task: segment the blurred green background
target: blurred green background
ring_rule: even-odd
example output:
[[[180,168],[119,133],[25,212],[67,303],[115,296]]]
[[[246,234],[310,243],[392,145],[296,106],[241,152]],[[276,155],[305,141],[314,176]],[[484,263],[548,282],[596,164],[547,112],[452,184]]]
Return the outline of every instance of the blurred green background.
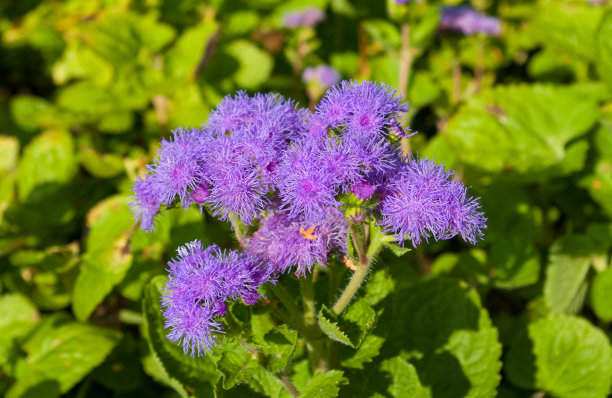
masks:
[[[403,93],[411,106],[405,123],[418,134],[410,138],[410,150],[452,168],[480,199],[490,223],[483,240],[473,249],[458,240],[431,244],[397,259],[387,253],[371,283],[389,282],[388,295],[424,281],[451,278],[474,290],[496,328],[488,327],[498,354],[477,360],[496,377],[486,376],[490,386],[467,391],[451,377],[448,388],[434,388],[431,397],[490,396],[517,397],[606,397],[612,378],[610,338],[612,312],[612,4],[582,0],[474,0],[464,4],[501,20],[502,33],[494,37],[439,32],[441,7],[459,4],[455,1],[420,1],[401,6],[392,1],[354,0],[21,0],[0,1],[0,393],[10,397],[51,397],[63,394],[76,397],[201,395],[199,370],[177,376],[160,358],[152,330],[163,334],[141,309],[148,281],[163,271],[177,246],[196,238],[228,247],[235,245],[228,227],[195,209],[168,211],[153,234],[136,230],[127,203],[133,180],[152,158],[161,138],[178,126],[200,126],[221,98],[238,90],[279,92],[304,106],[315,105],[325,89],[319,81],[303,82],[304,68],[330,64],[343,79],[365,79],[388,83]],[[399,367],[408,362],[385,362],[370,353],[369,361],[346,362],[340,396],[410,396]],[[324,11],[326,19],[312,27],[285,28],[284,17],[309,6]],[[408,326],[395,332],[396,339],[411,341],[422,335],[412,326],[409,307],[402,313]],[[369,362],[384,374],[385,387],[368,384]],[[437,377],[415,362],[422,381],[445,380]],[[270,395],[269,391],[244,386],[243,396]],[[284,370],[299,386],[300,367]],[[478,377],[460,360],[473,387]],[[408,347],[387,346],[387,358]],[[466,349],[472,354],[482,348],[473,340]],[[418,293],[425,301],[437,299],[425,290]],[[550,370],[560,362],[569,365],[564,369]]]

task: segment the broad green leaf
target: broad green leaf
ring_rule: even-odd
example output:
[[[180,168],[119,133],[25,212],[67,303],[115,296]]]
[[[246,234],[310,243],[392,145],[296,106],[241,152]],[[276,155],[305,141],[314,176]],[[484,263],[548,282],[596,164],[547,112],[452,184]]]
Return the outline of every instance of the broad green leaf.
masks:
[[[173,46],[167,53],[165,66],[170,76],[176,78],[188,80],[192,78],[209,45],[209,41],[213,36],[218,27],[215,22],[210,21],[186,29]]]
[[[525,244],[522,240],[514,239],[496,241],[491,247],[488,260],[491,266],[490,271],[494,285],[499,288],[510,289],[531,285],[538,281],[540,270],[540,258],[536,249],[532,244]]]
[[[395,25],[388,21],[380,19],[370,19],[364,22],[364,28],[374,42],[382,46],[388,51],[393,51],[399,48],[401,44],[401,38],[399,30]]]
[[[80,147],[78,153],[78,159],[82,166],[91,174],[95,177],[102,178],[109,178],[119,175],[124,169],[123,160],[121,156],[112,153],[104,154],[100,154],[90,147]]]
[[[597,34],[597,65],[599,73],[603,80],[612,88],[612,12],[608,12],[599,27]]]
[[[270,54],[269,54],[251,42],[244,40],[237,40],[228,44],[225,50],[227,54],[233,57],[238,63],[238,68],[234,76],[234,80],[240,88],[255,89],[262,85],[270,77],[274,65],[274,61]]]
[[[139,354],[136,342],[130,335],[126,335],[114,350],[110,353],[105,362],[92,373],[93,378],[105,387],[113,391],[120,392],[126,392],[133,391],[139,387],[143,380],[144,376],[139,359]]]
[[[37,309],[32,303],[22,296],[18,294],[7,294],[0,297],[0,312],[2,316],[0,319],[0,346],[14,338],[23,336],[31,330],[34,325],[38,322],[40,315]]]
[[[359,299],[346,308],[340,316],[333,314],[324,304],[319,312],[318,317],[319,325],[322,331],[332,339],[355,348],[358,348],[374,325],[376,314],[365,299]]]
[[[414,365],[423,386],[431,391],[432,397],[485,397],[494,396],[499,379],[501,347],[496,329],[492,325],[486,310],[482,308],[478,294],[464,284],[439,279],[409,287],[393,293],[393,306],[386,309],[377,329],[388,333],[382,352],[395,355],[399,352],[405,353],[402,357]]]
[[[612,321],[612,268],[607,268],[606,270],[597,274],[593,281],[591,289],[591,301],[594,312],[601,319],[607,321]]]
[[[14,97],[11,101],[11,114],[18,125],[23,129],[31,131],[48,127],[57,126],[56,116],[56,111],[53,105],[48,101],[42,98],[29,95],[20,95]]]
[[[0,135],[0,173],[5,173],[10,171],[16,167],[19,154],[19,149],[20,147],[19,140],[15,137]]]
[[[551,248],[549,263],[546,269],[546,278],[544,284],[544,297],[547,307],[554,313],[562,313],[577,312],[581,309],[573,307],[574,301],[581,291],[581,287],[592,262],[589,253],[590,241],[584,236],[566,236],[555,242]]]
[[[267,358],[267,363],[266,367],[270,372],[274,373],[285,368],[294,353],[298,337],[297,332],[289,329],[286,325],[282,325],[273,328],[264,335],[262,343],[263,347],[261,348],[262,352]]]
[[[436,100],[436,99],[441,93],[440,87],[435,82],[431,73],[424,71],[420,71],[415,73],[410,82],[408,94],[408,100],[411,106],[425,106]],[[440,161],[437,157],[436,160]]]
[[[136,62],[142,42],[138,28],[137,19],[131,14],[123,13],[117,14],[108,14],[97,20],[93,24],[85,26],[82,33],[82,40],[99,56],[117,68],[126,67]]]
[[[77,171],[77,165],[72,136],[69,132],[62,130],[52,130],[39,135],[28,144],[19,163],[18,178],[17,182],[19,197],[21,201],[38,201],[59,190],[72,180]]]
[[[384,338],[369,333],[356,351],[351,348],[347,349],[351,351],[351,356],[341,361],[342,367],[350,368],[363,369],[364,363],[369,363],[380,353],[380,349],[384,343]]]
[[[549,3],[532,12],[534,18],[532,27],[529,32],[532,37],[543,45],[555,51],[584,59],[591,59],[595,58],[596,51],[595,34],[603,13],[599,7],[592,7],[585,4],[573,4]]]
[[[89,81],[82,81],[70,85],[60,91],[58,96],[57,103],[59,107],[73,113],[84,120],[96,120],[103,114],[110,112],[117,107],[117,99],[107,88],[99,86]]]
[[[372,306],[376,305],[386,297],[393,292],[395,285],[395,281],[386,268],[383,268],[376,271],[368,277],[367,283],[365,287],[365,293],[364,298],[368,304]]]
[[[612,351],[609,340],[603,332],[584,319],[568,316],[558,316],[539,321],[529,326],[529,334],[533,342],[536,368],[536,388],[540,389],[560,398],[595,398],[608,396],[612,380]]]
[[[339,385],[347,381],[343,376],[343,372],[338,370],[330,370],[332,371],[315,373],[306,386],[301,392],[299,396],[301,398],[332,398],[338,396],[339,389]]]
[[[15,397],[22,396],[28,389],[48,380],[57,382],[61,393],[65,393],[81,380],[92,370],[102,362],[119,341],[119,332],[73,321],[61,314],[57,314],[42,321],[25,344],[24,348],[27,354],[26,358],[18,363],[16,371],[16,382],[8,392],[7,397]]]
[[[371,76],[372,80],[385,82],[394,87],[399,88],[399,69],[400,63],[399,56],[394,53],[386,53],[382,55],[370,58]]]
[[[177,380],[189,394],[200,396],[213,396],[213,388],[219,377],[215,363],[209,356],[195,358],[185,354],[179,345],[170,341],[166,337],[168,330],[164,328],[164,320],[162,316],[160,304],[161,289],[164,284],[164,277],[158,276],[152,280],[146,288],[142,304],[144,319],[143,330],[151,352],[159,359],[159,363],[170,380]],[[173,382],[170,387],[176,386]]]
[[[569,144],[573,140],[584,134],[596,121],[598,114],[597,104],[595,98],[583,96],[571,88],[543,85],[518,85],[516,86],[500,86],[471,100],[449,121],[446,136],[450,144],[463,162],[476,169],[491,173],[504,173],[521,181],[536,181],[550,176],[563,175],[581,168],[588,147],[582,140]]]
[[[382,361],[380,368],[381,370],[390,374],[392,380],[387,390],[392,397],[400,398],[401,397],[426,398],[430,397],[430,392],[421,384],[416,370],[414,366],[399,356]]]
[[[612,216],[612,202],[610,198],[612,194],[612,157],[608,157],[606,158],[601,158],[596,162],[594,173],[585,179],[584,184],[594,200],[601,205],[603,209],[607,214]]]
[[[74,286],[73,301],[73,310],[77,319],[85,321],[97,306],[112,289],[116,285],[123,279],[132,263],[132,255],[129,249],[129,239],[134,230],[134,220],[127,204],[128,198],[124,196],[114,196],[104,200],[91,209],[88,215],[89,234],[87,240],[87,249],[83,257],[81,270]]]

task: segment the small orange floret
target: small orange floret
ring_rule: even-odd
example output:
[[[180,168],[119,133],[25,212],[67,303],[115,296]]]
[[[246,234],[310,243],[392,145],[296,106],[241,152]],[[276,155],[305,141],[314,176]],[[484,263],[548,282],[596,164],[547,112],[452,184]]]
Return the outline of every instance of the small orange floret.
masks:
[[[343,258],[344,263],[347,268],[353,270],[351,271],[356,271],[357,269],[357,268],[354,263],[351,259],[345,256]]]
[[[318,236],[311,233],[314,231],[315,226],[313,224],[308,230],[304,230],[304,228],[302,227],[300,227],[300,232],[302,236],[306,239],[311,240],[315,240],[317,237]]]

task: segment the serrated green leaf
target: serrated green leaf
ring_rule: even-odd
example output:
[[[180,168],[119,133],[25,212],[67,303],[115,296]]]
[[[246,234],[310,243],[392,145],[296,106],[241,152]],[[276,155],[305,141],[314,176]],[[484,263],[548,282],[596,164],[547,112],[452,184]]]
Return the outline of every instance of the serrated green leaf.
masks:
[[[339,317],[333,314],[324,304],[319,312],[318,317],[319,325],[324,333],[329,337],[334,340],[350,346],[354,348],[358,348],[374,325],[376,314],[365,299],[359,299],[346,308]]]
[[[263,347],[261,349],[267,359],[267,363],[266,367],[269,371],[274,373],[283,369],[287,366],[289,360],[294,353],[298,337],[297,332],[289,329],[286,325],[282,325],[273,328],[266,333],[262,340]]]
[[[501,347],[498,341],[497,330],[493,327],[486,311],[482,308],[478,294],[464,284],[440,279],[418,284],[393,294],[393,307],[385,309],[386,320],[377,328],[389,332],[383,349],[388,353],[406,352],[403,357],[414,365],[423,386],[431,390],[432,397],[483,397],[494,396],[499,379]]]
[[[490,248],[489,259],[493,283],[497,288],[510,289],[527,286],[537,282],[540,274],[540,259],[538,253],[532,244],[525,244],[522,240],[514,239],[496,241]]]
[[[92,373],[93,378],[107,389],[118,392],[128,392],[136,390],[141,384],[143,380],[143,374],[139,358],[138,348],[136,342],[130,335],[126,335],[114,350],[110,353],[105,362]]]
[[[590,243],[586,237],[582,236],[568,236],[560,239],[553,244],[546,272],[546,278],[544,284],[544,297],[546,305],[553,313],[569,313],[573,309],[577,312],[580,308],[572,308],[573,301],[578,297],[584,280],[592,262],[588,254]]]
[[[338,370],[332,370],[332,371],[316,373],[314,375],[308,382],[305,388],[301,392],[299,396],[301,398],[330,398],[337,397],[339,392],[339,384],[346,382],[346,380],[343,376],[343,372]]]
[[[591,301],[594,312],[601,319],[607,321],[612,321],[612,268],[608,268],[602,272],[598,273],[593,280],[591,291]]]
[[[58,382],[60,392],[67,392],[93,369],[100,364],[117,344],[120,336],[118,332],[72,321],[68,317],[58,314],[42,321],[24,346],[27,355],[26,359],[18,363],[16,373],[16,382],[7,393],[7,397],[16,397],[21,396],[31,388],[46,380]]]
[[[254,373],[257,366],[257,362],[253,354],[237,342],[229,342],[225,341],[223,345],[217,365],[219,371],[223,377],[223,381],[222,385],[224,389],[228,390],[232,388],[237,384],[249,379]]]
[[[129,240],[134,228],[134,222],[128,204],[128,197],[118,195],[108,198],[96,205],[88,214],[88,225],[90,229],[87,241],[87,250],[83,257],[82,267],[75,283],[73,295],[73,310],[77,319],[85,321],[97,306],[112,289],[116,285],[123,279],[132,263],[133,256],[129,249]]]
[[[341,366],[348,368],[363,369],[365,363],[371,362],[375,357],[379,355],[380,349],[384,343],[385,339],[377,335],[369,334],[356,351],[350,350],[353,355],[341,361]]]
[[[503,172],[522,181],[534,181],[556,175],[563,175],[581,168],[588,147],[581,141],[568,145],[570,141],[584,134],[597,120],[598,113],[596,99],[587,97],[570,88],[542,85],[499,86],[487,93],[473,99],[456,114],[449,122],[446,136],[450,144],[463,162],[479,170],[496,173]]]
[[[369,278],[365,287],[365,292],[364,299],[372,306],[376,305],[393,292],[395,286],[395,282],[386,267],[375,271]]]
[[[38,201],[59,190],[72,180],[77,171],[77,165],[72,136],[69,132],[62,130],[52,130],[39,135],[28,144],[19,163],[18,178],[17,182],[19,197],[21,201]]]
[[[568,316],[558,316],[541,320],[529,326],[529,334],[533,342],[536,368],[536,387],[561,398],[592,398],[605,397],[609,394],[612,381],[612,349],[606,335],[587,321],[580,318]]]
[[[166,338],[167,331],[164,327],[164,320],[162,316],[160,304],[161,289],[164,284],[165,277],[159,276],[153,279],[145,289],[142,305],[144,320],[143,328],[145,337],[152,352],[159,360],[160,365],[171,380],[177,380],[190,395],[203,396],[212,396],[214,386],[219,378],[218,372],[215,364],[211,358],[207,356],[196,358],[186,355],[180,347]],[[173,382],[170,387],[176,387]],[[176,391],[181,393],[181,389]]]

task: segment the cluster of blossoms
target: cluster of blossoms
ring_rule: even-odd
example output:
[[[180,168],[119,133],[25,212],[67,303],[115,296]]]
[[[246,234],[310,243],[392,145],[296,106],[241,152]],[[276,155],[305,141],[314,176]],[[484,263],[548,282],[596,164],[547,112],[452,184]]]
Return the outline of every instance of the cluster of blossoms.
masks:
[[[498,18],[487,16],[467,6],[456,6],[452,7],[444,7],[442,11],[439,27],[440,31],[449,31],[461,33],[468,36],[480,33],[490,36],[497,36],[501,34],[501,23]]]
[[[155,217],[162,207],[196,205],[223,220],[231,221],[238,234],[242,251],[222,251],[214,245],[205,249],[197,240],[180,249],[178,258],[169,263],[169,277],[162,301],[170,340],[182,342],[184,350],[198,355],[210,349],[221,327],[216,319],[227,311],[227,301],[239,299],[250,306],[259,299],[258,286],[292,270],[301,277],[317,263],[324,266],[330,256],[347,257],[347,229],[350,222],[378,223],[384,231],[394,235],[400,245],[409,239],[416,246],[423,239],[447,239],[459,234],[470,243],[481,237],[486,220],[476,200],[468,196],[465,187],[440,165],[428,160],[402,156],[399,141],[409,135],[399,121],[408,109],[393,89],[383,85],[345,81],[329,89],[313,114],[276,94],[257,94],[250,98],[244,91],[225,98],[211,114],[201,129],[177,129],[172,140],[164,141],[146,175],[134,184],[133,210],[143,229],[153,230]],[[358,214],[347,214],[345,200],[362,204]]]

